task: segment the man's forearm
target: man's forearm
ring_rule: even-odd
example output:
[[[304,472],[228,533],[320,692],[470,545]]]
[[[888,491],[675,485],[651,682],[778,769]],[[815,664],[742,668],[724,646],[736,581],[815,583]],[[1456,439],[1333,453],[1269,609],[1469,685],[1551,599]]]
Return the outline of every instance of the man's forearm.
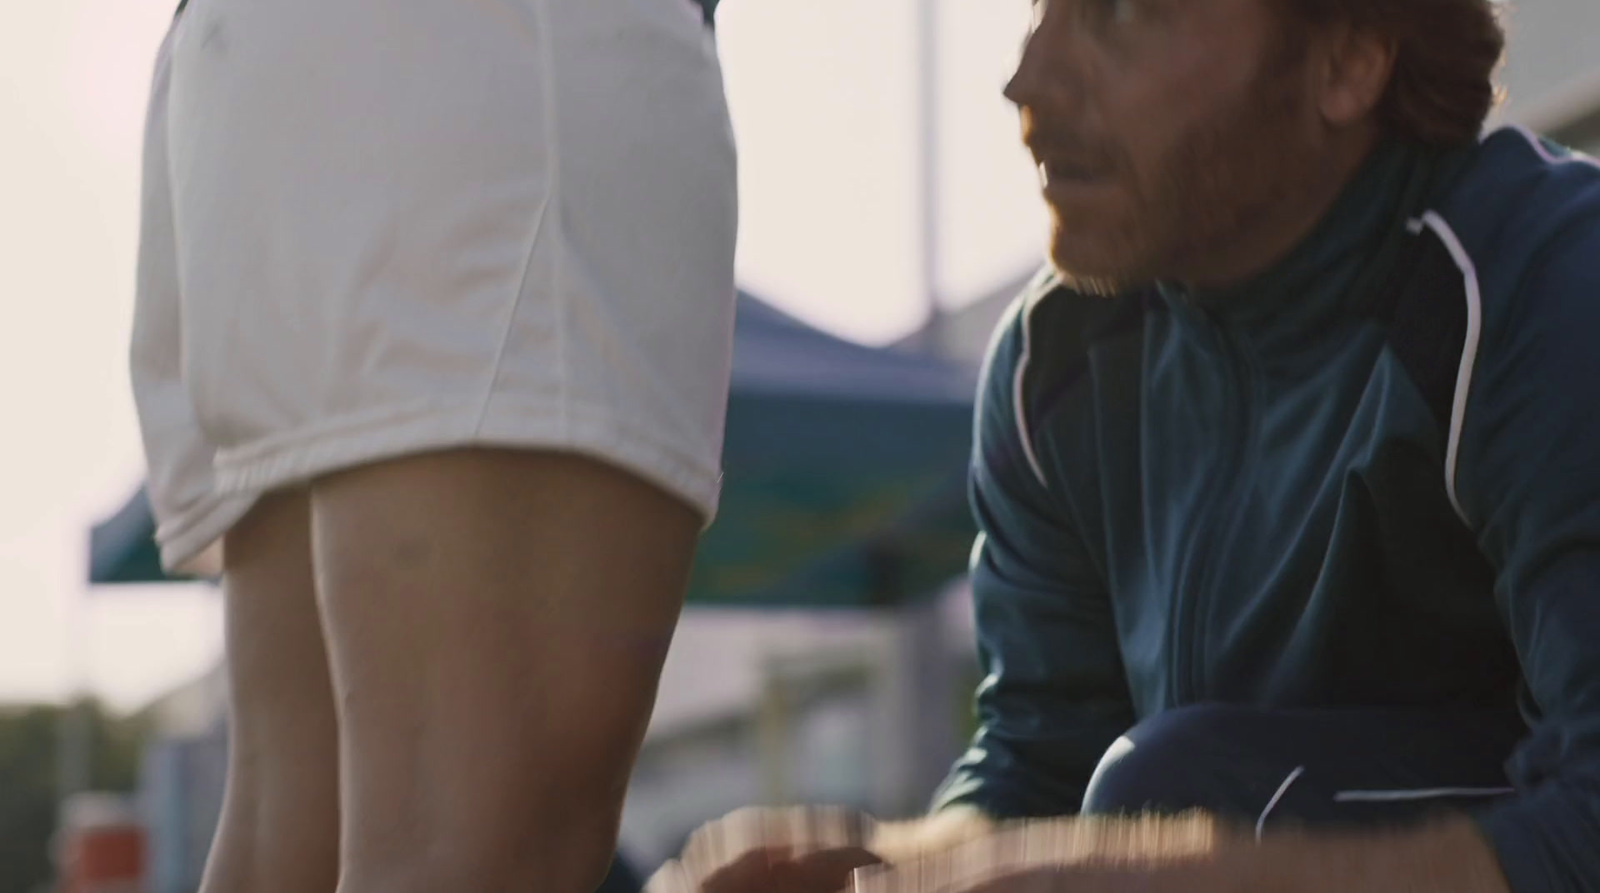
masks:
[[[1158,893],[1511,893],[1494,850],[1473,821],[1461,816],[1411,828],[1364,832],[1274,832],[1259,841],[1245,829],[1217,830],[1212,850],[1186,854],[1168,843],[1166,852],[1152,853],[1147,888]],[[1060,893],[1082,893],[1065,876]],[[1190,821],[1152,818],[1139,821],[1157,823]],[[1159,835],[1182,842],[1182,834]],[[1159,839],[1147,833],[1135,837]]]
[[[1269,836],[1258,845],[1238,844],[1218,862],[1224,878],[1232,877],[1257,882],[1248,886],[1223,886],[1228,890],[1272,890],[1290,893],[1511,893],[1494,851],[1473,822],[1463,816],[1412,829],[1366,834],[1283,833]]]
[[[865,871],[858,889],[886,893],[1094,893],[1135,890],[1151,893],[1510,893],[1494,851],[1470,819],[1452,819],[1413,829],[1366,833],[1277,832],[1258,842],[1249,829],[1230,827],[1197,813],[1175,818],[1071,819],[999,824],[993,831],[942,850],[936,846],[918,853],[896,853],[886,867]]]

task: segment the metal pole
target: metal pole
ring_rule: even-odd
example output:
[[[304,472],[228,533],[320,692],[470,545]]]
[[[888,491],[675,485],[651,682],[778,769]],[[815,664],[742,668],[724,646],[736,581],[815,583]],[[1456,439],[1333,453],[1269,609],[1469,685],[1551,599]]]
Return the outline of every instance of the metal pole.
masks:
[[[917,4],[917,81],[919,128],[919,215],[920,219],[919,260],[919,283],[927,310],[927,342],[923,347],[937,353],[943,350],[943,310],[940,293],[939,271],[941,191],[940,187],[939,116],[939,0],[914,0]]]
[[[795,731],[790,707],[785,675],[780,659],[770,658],[765,663],[762,688],[757,718],[758,758],[761,777],[763,804],[771,806],[788,805],[792,798],[792,768],[793,753],[789,742]]]

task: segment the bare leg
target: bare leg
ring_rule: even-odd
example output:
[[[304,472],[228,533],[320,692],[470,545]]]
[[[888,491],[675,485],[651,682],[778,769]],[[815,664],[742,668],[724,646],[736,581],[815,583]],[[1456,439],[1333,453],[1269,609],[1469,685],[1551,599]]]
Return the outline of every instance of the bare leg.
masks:
[[[226,644],[232,701],[227,788],[222,816],[201,889],[205,893],[333,893],[338,878],[338,755],[336,720],[311,568],[309,499],[303,491],[268,496],[227,535],[225,554]]]
[[[604,874],[615,843],[624,789],[654,701],[659,674],[679,611],[701,519],[693,510],[649,484],[603,463],[555,453],[465,450],[380,463],[332,476],[312,488],[315,556],[339,711],[344,814],[342,893],[522,893],[592,893]]]

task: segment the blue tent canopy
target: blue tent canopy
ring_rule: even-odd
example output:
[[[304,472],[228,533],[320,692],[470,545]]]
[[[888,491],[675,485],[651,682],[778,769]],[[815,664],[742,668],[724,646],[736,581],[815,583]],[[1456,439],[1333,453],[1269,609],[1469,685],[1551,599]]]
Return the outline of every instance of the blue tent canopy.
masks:
[[[90,556],[89,579],[90,583],[142,583],[166,580],[160,565],[159,554],[154,541],[155,524],[145,488],[141,485],[137,492],[112,516],[93,527],[90,534]]]
[[[962,569],[972,534],[965,510],[962,485],[970,442],[973,377],[968,369],[930,357],[862,346],[816,330],[742,291],[739,300],[726,444],[724,488],[719,518],[703,539],[690,587],[690,601],[723,604],[842,606],[891,602],[927,591]],[[148,501],[142,488],[117,513],[91,530],[90,582],[97,584],[162,581]]]

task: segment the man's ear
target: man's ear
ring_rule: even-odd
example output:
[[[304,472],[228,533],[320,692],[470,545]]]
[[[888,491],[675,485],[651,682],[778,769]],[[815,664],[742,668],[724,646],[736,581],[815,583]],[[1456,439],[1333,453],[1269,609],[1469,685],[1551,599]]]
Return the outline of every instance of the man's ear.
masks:
[[[1325,41],[1315,76],[1319,111],[1326,122],[1333,127],[1345,127],[1358,123],[1372,115],[1381,101],[1393,75],[1398,48],[1394,39],[1370,29],[1339,26],[1329,29],[1323,36]]]

